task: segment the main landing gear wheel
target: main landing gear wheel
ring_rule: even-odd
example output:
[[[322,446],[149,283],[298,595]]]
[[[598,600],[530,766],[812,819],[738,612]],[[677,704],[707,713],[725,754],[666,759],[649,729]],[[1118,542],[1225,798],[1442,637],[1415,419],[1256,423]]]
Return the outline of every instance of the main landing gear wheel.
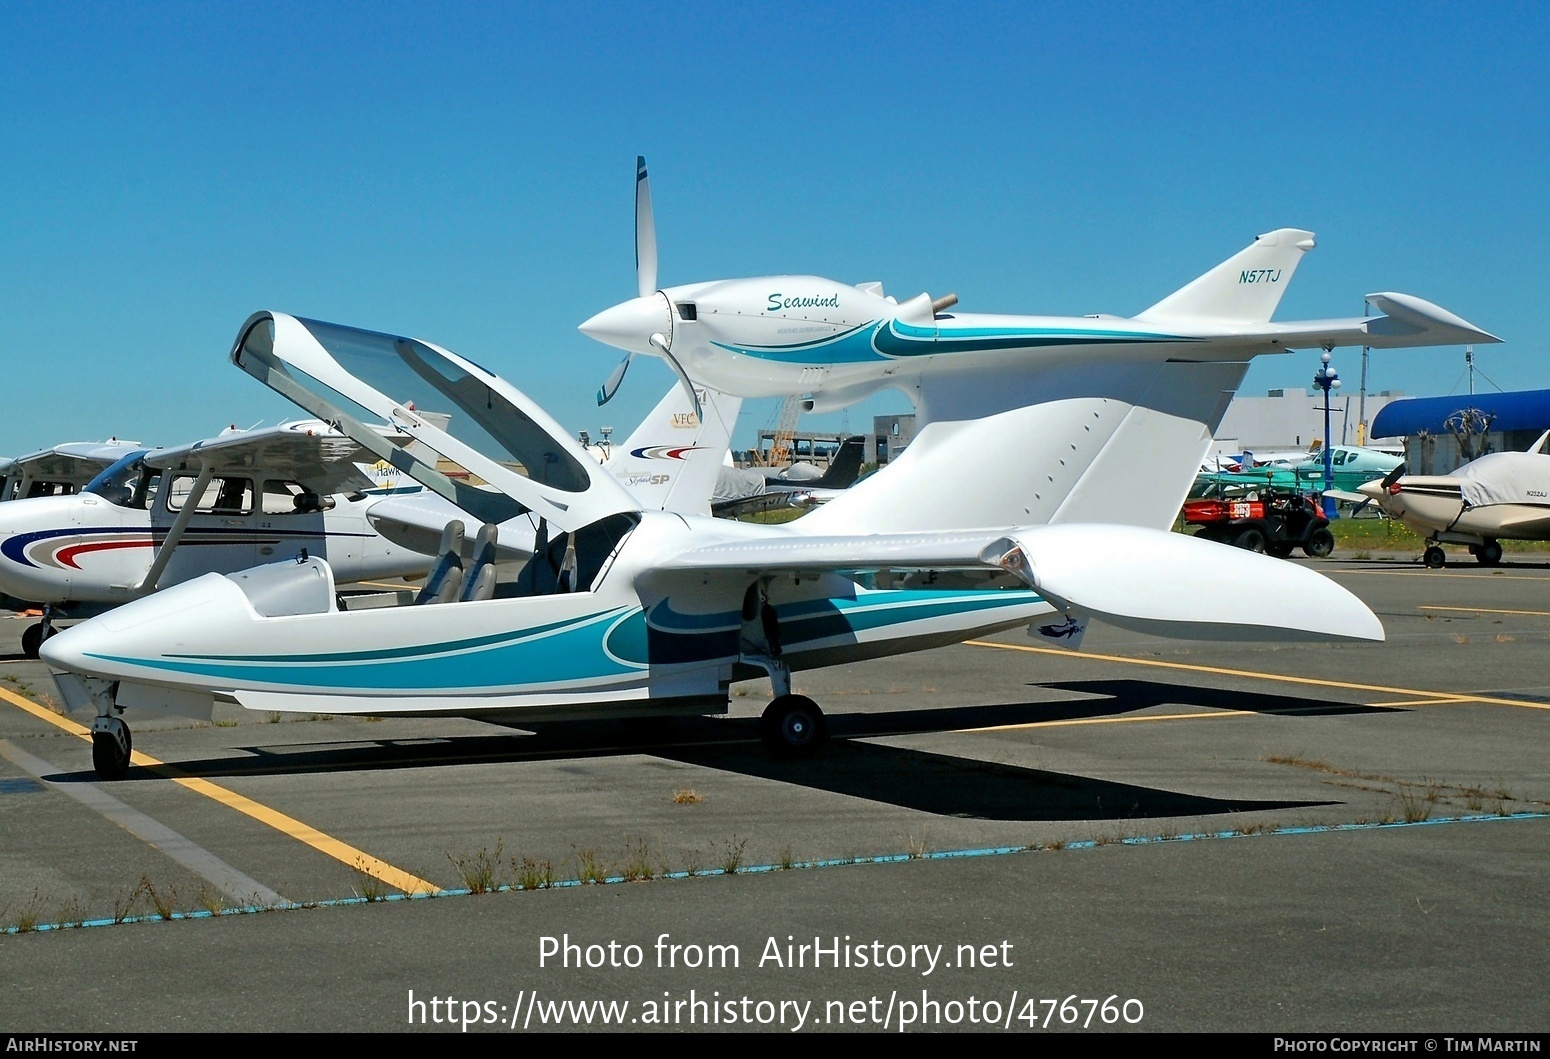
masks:
[[[1423,560],[1427,568],[1438,569],[1443,568],[1446,563],[1446,554],[1440,546],[1432,545],[1424,551]]]
[[[1483,544],[1471,547],[1471,550],[1481,565],[1492,566],[1499,564],[1502,558],[1503,550],[1499,542],[1493,539],[1486,540]]]
[[[93,742],[92,755],[94,768],[100,778],[108,780],[117,780],[123,778],[129,766],[132,749],[132,737],[129,727],[121,720],[109,717],[97,719],[93,729]]]
[[[23,654],[30,659],[39,659],[40,648],[43,642],[57,631],[40,622],[27,628],[22,634],[21,643]]]
[[[760,727],[761,738],[771,752],[779,757],[796,758],[811,756],[826,738],[826,722],[822,711],[814,701],[802,695],[790,694],[777,697],[768,705],[761,718]]]
[[[1333,534],[1327,529],[1320,528],[1311,534],[1308,541],[1303,547],[1305,554],[1314,558],[1324,558],[1332,554],[1336,543]]]

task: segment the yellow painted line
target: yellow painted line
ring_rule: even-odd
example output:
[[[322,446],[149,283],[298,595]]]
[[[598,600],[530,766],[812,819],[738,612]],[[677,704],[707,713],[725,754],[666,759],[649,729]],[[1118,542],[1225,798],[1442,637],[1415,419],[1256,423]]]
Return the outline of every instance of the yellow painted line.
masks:
[[[131,762],[155,771],[183,787],[209,798],[300,841],[326,855],[408,893],[436,893],[439,887],[391,865],[296,819],[210,781],[181,774],[175,767],[138,751],[132,751]],[[40,719],[88,741],[93,738],[90,729],[0,687],[0,698]]]
[[[1373,702],[1366,705],[1373,707],[1385,707],[1449,705],[1478,702],[1482,700],[1466,696],[1449,696],[1410,700]]]
[[[1174,714],[1149,714],[1133,716],[1058,720],[978,727],[954,730],[956,734],[1017,730],[1049,727],[1142,722],[1173,720],[1193,720],[1254,715],[1254,711],[1231,710]]]
[[[1249,679],[1418,697],[1434,700],[1457,698],[1462,701],[1545,710],[1550,710],[1550,703],[1546,703],[1460,693],[1452,693],[1275,674],[1148,659],[1078,652],[1060,648],[1049,648],[971,640],[964,645],[1053,655],[1096,661],[1104,661],[1237,677]]]
[[[1475,613],[1483,613],[1550,617],[1550,611],[1520,610],[1498,609],[1475,607],[1455,607],[1435,605],[1419,605],[1417,609],[1424,610]]]
[[[1446,577],[1450,580],[1464,579],[1517,580],[1545,581],[1550,578],[1521,575],[1499,574],[1469,574],[1453,573],[1443,570],[1356,570],[1321,567],[1319,571],[1330,576],[1367,575],[1436,577]]]

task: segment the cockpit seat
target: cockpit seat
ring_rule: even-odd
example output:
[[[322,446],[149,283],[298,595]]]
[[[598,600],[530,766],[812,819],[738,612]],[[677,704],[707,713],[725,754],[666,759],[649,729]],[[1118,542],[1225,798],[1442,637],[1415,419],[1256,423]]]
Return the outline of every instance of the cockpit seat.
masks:
[[[463,580],[463,564],[461,555],[465,533],[463,521],[451,520],[444,528],[439,547],[439,557],[415,601],[415,605],[451,602],[456,599]]]
[[[461,596],[461,601],[474,601],[493,598],[496,585],[495,553],[498,536],[498,525],[491,523],[483,523],[476,538],[472,564],[464,580]]]

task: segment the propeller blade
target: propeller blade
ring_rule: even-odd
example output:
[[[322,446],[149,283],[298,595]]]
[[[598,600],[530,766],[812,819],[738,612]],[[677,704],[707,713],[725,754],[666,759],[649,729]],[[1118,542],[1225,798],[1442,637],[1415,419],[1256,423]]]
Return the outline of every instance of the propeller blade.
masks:
[[[671,353],[667,339],[661,332],[651,334],[649,341],[653,348],[666,360],[677,375],[681,383],[691,400],[696,418],[703,419],[702,409],[699,396],[692,382],[683,367]]]
[[[653,294],[657,289],[657,251],[653,212],[646,164],[643,156],[637,157],[636,209],[635,215],[636,231],[636,257],[638,288],[638,295],[643,298]]]
[[[1382,487],[1386,490],[1401,478],[1407,471],[1407,463],[1401,462],[1381,480]]]
[[[601,406],[607,403],[616,393],[634,356],[633,352],[628,354],[613,370],[597,392],[597,404]]]

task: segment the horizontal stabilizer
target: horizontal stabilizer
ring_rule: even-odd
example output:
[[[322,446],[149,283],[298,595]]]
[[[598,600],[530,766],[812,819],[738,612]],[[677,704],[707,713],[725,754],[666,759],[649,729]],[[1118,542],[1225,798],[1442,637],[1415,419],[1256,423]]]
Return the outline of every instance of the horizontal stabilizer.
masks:
[[[1067,524],[1015,531],[986,548],[983,558],[1012,572],[1068,613],[1092,616],[1121,627],[1152,635],[1211,640],[1384,640],[1382,624],[1365,604],[1333,581],[1293,563],[1176,533],[1117,525]]]
[[[1287,228],[1261,235],[1248,247],[1137,316],[1148,321],[1224,320],[1248,323],[1262,323],[1270,320],[1304,253],[1315,246],[1313,233],[1299,229]]]

